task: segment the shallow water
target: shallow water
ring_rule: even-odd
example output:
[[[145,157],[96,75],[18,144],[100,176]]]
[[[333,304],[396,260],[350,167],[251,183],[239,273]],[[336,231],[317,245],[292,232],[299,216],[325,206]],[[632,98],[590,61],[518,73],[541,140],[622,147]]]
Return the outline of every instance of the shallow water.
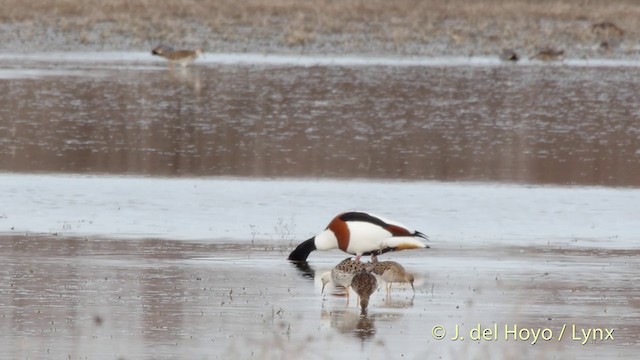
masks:
[[[552,354],[564,358],[633,358],[638,345],[639,290],[635,284],[637,250],[574,250],[549,247],[481,247],[462,249],[442,243],[430,250],[400,253],[386,257],[400,262],[417,276],[415,296],[407,287],[397,287],[386,300],[383,289],[373,295],[368,315],[360,316],[358,309],[331,290],[321,295],[318,280],[313,281],[284,260],[289,246],[273,242],[236,245],[184,241],[91,239],[17,235],[3,237],[0,242],[2,267],[0,300],[3,353],[10,358],[68,357],[73,358],[230,358],[332,358],[337,352],[348,358],[420,358],[424,356],[465,358],[489,355],[491,359],[528,358],[549,358]],[[339,254],[312,254],[310,261],[313,274],[328,270],[343,257]],[[614,340],[578,341],[582,328],[614,329]],[[544,330],[555,338],[534,342],[533,337],[524,333],[517,338],[505,332],[505,326]],[[480,341],[469,341],[473,328],[492,329],[497,323],[499,333]],[[438,325],[445,327],[447,338],[436,341],[431,330]],[[456,324],[465,340],[453,340]],[[559,342],[561,329],[566,323],[568,329]],[[578,336],[570,332],[575,324]]]
[[[635,358],[640,344],[638,274],[640,199],[640,131],[637,64],[570,60],[553,66],[530,62],[509,67],[488,59],[430,59],[209,56],[188,69],[170,70],[146,54],[0,55],[0,230],[0,347],[7,358],[334,358],[337,353],[346,358]],[[387,300],[383,290],[375,294],[365,317],[334,288],[321,295],[318,277],[346,256],[339,251],[312,253],[306,268],[298,268],[284,259],[296,244],[322,230],[333,215],[349,209],[364,209],[407,224],[429,235],[431,249],[383,255],[401,263],[417,277],[415,296],[407,286],[397,288]],[[529,331],[508,335],[516,327],[543,331],[552,338],[534,340]],[[476,327],[499,331],[479,341],[469,341]],[[440,324],[448,334],[437,341],[431,331]],[[582,345],[582,329],[600,330]],[[465,341],[452,340],[457,325]],[[613,339],[604,339],[613,328]]]
[[[102,62],[89,61],[80,56],[75,63],[63,55],[58,63],[49,58],[26,57],[18,64],[8,56],[0,85],[0,168],[6,171],[139,174],[169,176],[236,176],[365,178],[623,186],[640,186],[640,136],[639,73],[634,66],[586,66],[528,64],[511,66],[484,60],[425,62],[382,61],[302,57],[260,62],[256,55],[248,55],[248,61],[239,64],[216,58],[185,69],[169,70],[149,55],[125,56],[119,63],[112,53]]]

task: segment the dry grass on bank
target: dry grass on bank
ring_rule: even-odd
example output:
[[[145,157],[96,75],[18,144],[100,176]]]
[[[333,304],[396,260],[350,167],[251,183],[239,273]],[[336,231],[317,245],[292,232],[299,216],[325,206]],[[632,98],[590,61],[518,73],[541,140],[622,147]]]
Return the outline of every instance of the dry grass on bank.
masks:
[[[589,30],[591,24],[601,21],[613,21],[625,30],[625,36],[630,39],[640,39],[640,35],[636,30],[640,22],[640,2],[629,0],[614,1],[584,0],[490,0],[486,1],[458,0],[342,0],[229,0],[209,1],[187,0],[144,0],[138,1],[116,0],[58,0],[43,2],[15,0],[0,0],[0,22],[30,24],[74,32],[100,31],[102,40],[117,35],[131,38],[138,42],[200,42],[207,43],[197,34],[208,33],[214,38],[230,42],[239,42],[257,39],[276,42],[282,46],[298,46],[339,37],[342,44],[350,42],[357,47],[368,41],[401,46],[407,43],[442,42],[454,48],[458,46],[543,46],[551,39],[560,43],[592,43],[594,39]]]

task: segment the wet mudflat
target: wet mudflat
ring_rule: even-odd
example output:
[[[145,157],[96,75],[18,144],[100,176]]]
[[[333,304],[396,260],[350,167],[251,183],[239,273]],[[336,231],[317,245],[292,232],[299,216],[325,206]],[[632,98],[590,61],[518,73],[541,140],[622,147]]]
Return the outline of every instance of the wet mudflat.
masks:
[[[347,308],[344,297],[320,293],[319,279],[313,280],[284,260],[289,246],[275,242],[247,244],[158,240],[124,240],[19,235],[2,237],[1,304],[2,352],[10,358],[84,357],[119,358],[271,358],[331,358],[336,354],[357,358],[475,357],[488,355],[492,358],[534,358],[560,356],[564,358],[632,358],[638,346],[638,289],[635,283],[637,250],[592,250],[545,247],[462,247],[444,243],[424,252],[398,253],[387,257],[401,262],[417,276],[415,296],[408,287],[394,289],[390,300],[385,299],[384,289],[373,295],[368,316],[361,316],[352,303]],[[339,254],[315,254],[310,262],[312,274],[327,270],[343,257]],[[614,339],[585,341],[580,329],[614,329]],[[516,339],[506,331],[515,327],[545,331],[541,334],[551,340],[537,339],[519,330]],[[482,330],[497,327],[498,333],[476,342],[469,338],[479,325]],[[431,331],[439,324],[446,330],[446,338],[437,341]],[[565,323],[569,327],[559,342],[560,333]],[[454,340],[456,325],[463,340]],[[570,332],[575,324],[577,335]]]

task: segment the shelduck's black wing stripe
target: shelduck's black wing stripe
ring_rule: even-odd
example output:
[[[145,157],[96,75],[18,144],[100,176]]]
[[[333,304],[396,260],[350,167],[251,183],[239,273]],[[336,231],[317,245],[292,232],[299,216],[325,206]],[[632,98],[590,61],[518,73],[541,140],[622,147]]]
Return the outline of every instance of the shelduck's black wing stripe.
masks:
[[[368,222],[385,228],[389,225],[380,219],[369,214],[362,212],[349,212],[342,214],[339,218],[344,221],[357,221]]]
[[[405,228],[401,226],[387,223],[379,218],[363,212],[346,212],[338,217],[343,221],[354,221],[367,222],[381,227],[385,229],[390,232],[394,236],[414,236],[421,237],[427,239],[425,235],[417,231],[411,232]]]

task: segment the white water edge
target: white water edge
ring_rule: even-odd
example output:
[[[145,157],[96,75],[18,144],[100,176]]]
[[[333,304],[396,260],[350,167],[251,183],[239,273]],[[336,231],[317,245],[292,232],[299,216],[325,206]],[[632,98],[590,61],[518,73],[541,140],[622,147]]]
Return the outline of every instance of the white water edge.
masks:
[[[605,248],[637,248],[640,244],[639,222],[640,216],[640,189],[620,188],[531,186],[484,183],[404,182],[396,181],[234,178],[159,178],[128,176],[24,174],[0,173],[0,232],[6,234],[42,233],[66,236],[87,236],[218,241],[248,241],[255,240],[299,242],[320,232],[337,213],[350,210],[368,211],[405,224],[429,235],[431,246],[484,245],[497,243],[510,246],[551,245]]]
[[[561,61],[546,62],[537,60],[523,59],[517,62],[502,62],[499,57],[477,56],[384,56],[313,54],[276,54],[254,53],[206,53],[195,61],[194,65],[254,65],[299,66],[305,67],[312,66],[423,66],[427,67],[472,66],[530,65],[592,67],[640,67],[640,60],[592,58],[587,59],[577,58],[568,58]],[[147,64],[156,62],[164,65],[164,59],[152,55],[150,51],[146,52],[98,52],[60,52],[8,53],[0,54],[0,62],[21,62],[28,61],[53,63],[138,63]]]

